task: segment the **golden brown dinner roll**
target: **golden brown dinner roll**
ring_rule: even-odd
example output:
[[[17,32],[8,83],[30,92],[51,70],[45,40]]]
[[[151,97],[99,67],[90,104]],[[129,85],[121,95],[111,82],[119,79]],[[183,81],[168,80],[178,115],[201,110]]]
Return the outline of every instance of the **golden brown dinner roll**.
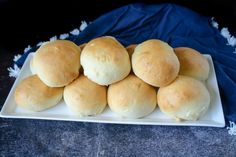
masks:
[[[168,85],[170,83],[177,77],[179,70],[180,65],[178,59],[173,50],[168,44],[162,41],[154,39],[152,39],[144,42],[140,44],[136,47],[134,52],[132,56],[132,65],[133,71],[135,74],[137,76],[147,83],[156,87],[160,87]]]
[[[59,40],[55,41],[49,42],[39,48],[34,56],[34,68],[37,74],[42,81],[47,85],[51,87],[62,87],[68,84],[74,80],[79,74],[80,62],[80,49],[77,45],[70,41],[64,40]]]
[[[15,100],[17,104],[20,107],[33,111],[41,111],[45,110],[54,106],[61,100],[63,92],[63,88],[54,88],[46,86],[38,77],[37,75],[33,75],[26,78],[17,86],[14,94]]]
[[[129,55],[130,59],[132,58],[132,54],[133,54],[135,49],[137,46],[137,44],[132,44],[128,46],[127,45],[126,49]]]
[[[179,74],[193,77],[199,80],[205,80],[208,78],[209,72],[209,68],[210,70],[209,64],[206,58],[201,54],[197,51],[193,49],[185,47],[178,47],[180,48],[175,48],[174,50],[179,60],[180,64],[180,69]]]
[[[77,79],[67,86],[65,88],[63,96],[65,101],[65,102],[70,109],[72,111],[78,115],[80,116],[84,116],[95,115],[99,114],[105,109],[107,102],[106,96],[106,92],[107,88],[104,86],[99,85],[91,81],[86,77],[82,75],[77,78]]]
[[[178,120],[180,119],[189,120],[196,120],[202,115],[206,112],[209,107],[210,103],[210,95],[207,89],[202,82],[191,77],[186,76],[182,76],[180,75],[171,84],[165,87],[161,87],[158,92],[157,98],[159,107],[160,107],[161,111],[174,118]]]
[[[134,75],[130,75],[123,80],[113,84],[109,86],[107,100],[108,98],[108,104],[111,110],[116,113],[122,116],[122,117],[133,118],[140,118],[149,115],[155,109],[156,105],[156,90],[151,86],[147,84],[143,81]]]
[[[91,80],[101,85],[108,85],[114,83],[123,79],[130,73],[131,68],[130,61],[128,53],[124,47],[114,38],[109,36],[103,36],[105,37],[100,37],[92,40],[88,43],[87,43],[82,52],[81,57],[81,64],[84,70],[84,75],[85,75]]]

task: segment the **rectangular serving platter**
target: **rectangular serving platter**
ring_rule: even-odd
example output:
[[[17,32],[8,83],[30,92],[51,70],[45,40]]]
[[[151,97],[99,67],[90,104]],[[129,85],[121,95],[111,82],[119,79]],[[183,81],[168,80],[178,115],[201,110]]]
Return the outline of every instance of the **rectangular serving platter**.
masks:
[[[17,106],[14,100],[14,94],[16,86],[20,83],[20,81],[28,76],[32,75],[30,69],[30,61],[34,54],[30,54],[27,58],[21,70],[19,75],[11,89],[7,98],[1,110],[0,116],[6,118],[36,119],[52,120],[67,121],[90,122],[99,123],[127,124],[146,125],[159,125],[182,126],[200,126],[221,127],[225,127],[225,121],[221,101],[216,77],[212,59],[210,55],[204,55],[207,59],[210,65],[210,72],[208,80],[206,80],[205,84],[208,89],[210,93],[211,98],[211,102],[210,107],[206,114],[197,121],[184,121],[178,122],[170,118],[162,113],[158,107],[156,108],[154,112],[144,118],[136,119],[123,118],[111,111],[108,106],[106,108],[102,114],[94,116],[85,117],[81,117],[77,116],[70,111],[63,100],[56,106],[50,109],[40,112],[33,112],[22,109]]]

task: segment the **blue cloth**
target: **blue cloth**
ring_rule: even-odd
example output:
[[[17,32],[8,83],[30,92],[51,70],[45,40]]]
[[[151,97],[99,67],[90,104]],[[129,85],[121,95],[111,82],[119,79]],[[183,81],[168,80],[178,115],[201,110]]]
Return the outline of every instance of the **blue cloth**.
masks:
[[[234,50],[232,47],[227,45],[227,41],[220,34],[218,30],[212,27],[210,18],[201,16],[198,14],[186,8],[172,4],[144,5],[146,4],[132,4],[117,9],[101,16],[94,21],[82,32],[77,36],[71,36],[68,38],[79,45],[88,41],[96,37],[107,35],[114,36],[125,46],[132,44],[137,44],[149,39],[160,39],[168,43],[173,47],[185,46],[193,48],[205,54],[210,54],[213,59],[217,77],[226,121],[236,121],[236,54],[232,53]],[[15,63],[20,66],[21,66],[29,52],[27,52]],[[38,47],[34,47],[30,52],[34,51]]]

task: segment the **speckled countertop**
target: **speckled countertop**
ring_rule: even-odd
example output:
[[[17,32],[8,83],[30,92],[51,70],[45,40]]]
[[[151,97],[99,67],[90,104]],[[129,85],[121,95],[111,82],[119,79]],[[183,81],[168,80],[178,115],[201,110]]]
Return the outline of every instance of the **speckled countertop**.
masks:
[[[99,124],[93,123],[68,122],[56,121],[31,120],[0,119],[1,124],[0,129],[1,134],[0,135],[0,156],[79,156],[94,157],[99,156],[103,157],[138,156],[140,157],[145,156],[184,156],[223,156],[232,157],[236,155],[236,136],[232,136],[228,134],[225,128],[197,127],[184,127],[162,126],[148,126],[126,125]]]
[[[159,156],[198,156],[210,156],[215,157],[219,156],[232,157],[236,157],[236,136],[230,136],[225,128],[201,127],[184,127],[160,126],[119,125],[73,122],[58,121],[36,120],[10,119],[0,118],[0,156],[31,156],[51,156],[55,157],[57,156],[70,157],[74,156],[85,157],[121,157],[125,156],[130,157],[154,157]],[[8,61],[13,58],[13,54],[4,55],[3,53],[0,53],[0,60],[1,64],[0,73],[0,79],[1,83],[0,90],[0,110],[15,79],[9,79],[7,69],[12,64]]]

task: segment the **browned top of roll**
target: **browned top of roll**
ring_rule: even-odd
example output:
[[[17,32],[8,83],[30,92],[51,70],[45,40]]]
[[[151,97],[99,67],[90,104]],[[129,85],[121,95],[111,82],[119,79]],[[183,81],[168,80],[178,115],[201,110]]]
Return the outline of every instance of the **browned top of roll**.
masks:
[[[179,48],[175,48],[174,50],[180,62],[180,70],[179,74],[189,76],[195,78],[199,80],[206,80],[208,77],[210,68],[207,59],[199,52],[191,48],[185,47],[177,47]]]

